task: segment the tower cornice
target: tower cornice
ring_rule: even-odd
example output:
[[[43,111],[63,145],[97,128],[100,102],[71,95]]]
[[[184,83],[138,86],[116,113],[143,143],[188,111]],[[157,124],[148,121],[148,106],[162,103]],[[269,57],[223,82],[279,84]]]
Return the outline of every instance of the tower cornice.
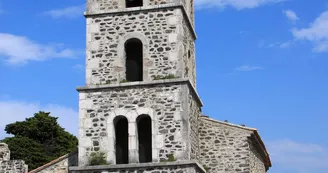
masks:
[[[93,13],[84,12],[84,16],[87,17],[85,18],[98,16],[105,15],[109,15],[125,13],[137,12],[148,11],[157,11],[160,9],[170,9],[179,8],[182,10],[184,18],[187,21],[188,27],[193,36],[193,39],[196,40],[197,38],[197,36],[193,25],[189,17],[183,4],[181,3],[169,3],[171,4],[166,4],[149,6],[137,7],[121,9],[108,10],[104,12],[91,12]]]
[[[184,84],[187,84],[191,90],[195,97],[200,107],[204,106],[203,105],[203,104],[196,89],[191,83],[189,79],[165,79],[165,80],[145,81],[141,81],[113,84],[95,85],[89,86],[78,87],[75,89],[79,92],[92,91],[111,90],[111,89],[124,88],[135,87],[133,88],[145,86],[164,85]]]

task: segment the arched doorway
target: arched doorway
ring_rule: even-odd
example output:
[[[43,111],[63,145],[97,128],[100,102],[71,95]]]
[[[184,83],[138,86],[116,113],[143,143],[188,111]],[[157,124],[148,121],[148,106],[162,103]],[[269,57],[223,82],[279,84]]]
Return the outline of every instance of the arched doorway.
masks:
[[[123,116],[119,116],[114,119],[115,131],[115,136],[116,142],[115,140],[116,158],[116,164],[128,164],[128,119]]]
[[[139,162],[142,163],[148,162],[152,162],[152,127],[151,118],[147,115],[142,115],[137,118],[138,137],[139,149]]]
[[[139,39],[134,38],[127,40],[125,44],[126,64],[126,80],[129,81],[142,81],[143,79],[143,46],[142,42]]]

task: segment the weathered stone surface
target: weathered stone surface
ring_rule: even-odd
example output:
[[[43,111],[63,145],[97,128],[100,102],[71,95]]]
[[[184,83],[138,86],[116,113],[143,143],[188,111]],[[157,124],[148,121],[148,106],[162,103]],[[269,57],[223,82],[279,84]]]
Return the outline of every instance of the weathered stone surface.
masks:
[[[56,159],[36,169],[29,172],[30,173],[68,173],[69,171],[69,167],[72,166],[77,166],[78,164],[78,154],[79,153],[75,152],[63,156]]]
[[[263,156],[260,155],[258,151],[259,149],[253,146],[253,141],[249,139],[253,133],[254,129],[244,127],[221,122],[209,118],[203,117],[200,120],[200,126],[199,130],[200,140],[200,162],[212,173],[231,173],[240,172],[261,173],[265,173],[266,169]]]
[[[28,169],[27,165],[25,165],[25,162],[21,160],[10,160],[10,151],[7,144],[4,143],[0,143],[0,173],[27,173]]]
[[[165,160],[172,154],[177,161],[196,160],[201,162],[212,173],[233,173],[237,172],[248,173],[252,172],[259,173],[265,172],[271,165],[263,143],[254,143],[252,137],[255,133],[251,130],[211,120],[201,117],[201,102],[195,90],[196,83],[195,46],[194,41],[196,37],[193,27],[194,19],[194,13],[193,0],[143,0],[143,7],[125,8],[125,0],[88,0],[86,13],[87,23],[86,79],[86,86],[78,89],[79,93],[79,162],[80,170],[76,169],[71,171],[84,171],[165,173],[198,172],[195,170],[172,165],[166,168],[155,166],[148,168],[133,167],[134,164],[139,162],[137,118],[142,115],[147,115],[151,118],[152,164]],[[126,55],[125,42],[131,38],[140,40],[142,44],[142,74],[139,82],[126,82]],[[127,119],[128,127],[128,159],[129,165],[125,168],[116,166],[116,139],[114,119],[122,116]],[[106,154],[106,160],[111,164],[111,168],[99,170],[89,170],[88,163],[89,155],[93,152],[102,152]],[[187,82],[166,80],[156,83],[155,77],[173,75],[178,80],[187,80]]]
[[[73,173],[97,173],[101,172],[106,173],[104,172],[117,173],[170,173],[205,173],[205,171],[203,167],[196,162],[194,161],[182,161],[178,162],[156,163],[149,163],[121,165],[100,166],[78,167],[70,167],[70,171]]]
[[[265,173],[266,171],[266,169],[263,158],[256,147],[251,143],[250,144],[250,167],[251,173]]]
[[[200,104],[197,97],[192,91],[188,82],[181,83],[166,83],[155,85],[127,86],[128,87],[107,88],[80,91],[80,135],[79,133],[80,143],[79,151],[80,159],[80,165],[86,165],[88,156],[92,152],[98,150],[108,154],[107,158],[110,163],[115,163],[114,137],[113,126],[113,119],[118,116],[125,116],[129,122],[129,134],[130,138],[129,142],[130,156],[136,158],[131,158],[131,162],[138,160],[137,137],[133,129],[136,129],[136,119],[141,115],[145,114],[151,117],[153,126],[152,130],[153,142],[153,161],[157,162],[162,159],[166,160],[169,154],[173,154],[177,159],[181,160],[196,159],[198,151],[198,119],[200,115]]]
[[[109,83],[114,84],[126,79],[125,74],[125,58],[124,45],[126,41],[132,38],[137,38],[143,43],[143,81],[152,81],[157,75],[166,76],[171,74],[178,78],[188,77],[195,87],[194,39],[190,29],[187,24],[182,11],[180,8],[174,8],[172,9],[161,9],[154,11],[143,11],[120,13],[115,13],[87,18],[87,47],[86,70],[86,81],[87,85],[93,85]]]
[[[3,161],[9,161],[10,159],[10,151],[7,144],[3,143],[0,143],[0,162]]]
[[[106,13],[115,11],[119,12],[120,11],[126,11],[130,9],[136,10],[142,10],[152,8],[158,8],[162,7],[166,5],[168,6],[179,5],[183,6],[185,8],[186,12],[190,19],[192,24],[194,23],[194,1],[192,0],[143,0],[143,7],[127,8],[125,6],[125,0],[87,0],[87,14],[93,14]]]

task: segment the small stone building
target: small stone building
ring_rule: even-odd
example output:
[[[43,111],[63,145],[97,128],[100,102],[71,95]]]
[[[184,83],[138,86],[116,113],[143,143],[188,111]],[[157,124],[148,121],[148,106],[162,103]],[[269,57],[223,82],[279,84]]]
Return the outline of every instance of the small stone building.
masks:
[[[217,121],[202,115],[202,102],[196,90],[195,45],[196,36],[194,28],[194,0],[87,0],[87,9],[85,13],[87,27],[86,40],[86,85],[77,89],[79,93],[79,134],[78,159],[77,166],[71,166],[63,160],[59,162],[55,161],[32,172],[69,172],[76,173],[110,172],[179,173],[202,173],[206,172],[215,173],[265,173],[271,166],[270,159],[263,142],[256,129],[235,125],[225,122]],[[104,153],[109,165],[90,166],[89,160],[91,153]],[[55,171],[59,164],[67,166],[59,171]]]
[[[28,169],[28,167],[25,163],[24,161],[20,160],[10,160],[10,151],[7,144],[3,143],[0,143],[0,173],[27,173]]]

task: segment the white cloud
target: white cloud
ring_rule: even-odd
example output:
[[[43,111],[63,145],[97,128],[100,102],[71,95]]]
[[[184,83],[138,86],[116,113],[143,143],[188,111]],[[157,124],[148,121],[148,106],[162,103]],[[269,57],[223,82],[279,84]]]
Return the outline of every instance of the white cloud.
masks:
[[[73,66],[73,69],[80,70],[84,70],[85,69],[85,65],[81,64],[77,64]]]
[[[294,141],[286,139],[287,140],[280,140],[267,143],[268,148],[272,161],[275,166],[273,167],[284,168],[302,173],[318,173],[325,172],[321,170],[328,169],[328,148],[317,144],[305,143],[301,143]]]
[[[296,29],[298,28],[293,28],[292,31],[293,36],[298,40],[306,40],[311,42],[315,45],[314,46],[313,50],[316,52],[328,52],[328,11],[325,12],[323,12],[313,23],[312,22],[308,28]]]
[[[196,7],[199,8],[218,8],[222,9],[226,7],[231,7],[235,8],[239,10],[246,9],[255,8],[264,5],[266,5],[281,2],[286,0],[196,0],[195,3]]]
[[[283,49],[288,48],[295,44],[295,40],[282,41],[272,42],[274,43],[269,43],[263,40],[260,40],[258,44],[259,48],[279,48]]]
[[[64,49],[57,45],[45,45],[39,44],[23,36],[19,36],[6,33],[0,33],[0,59],[3,58],[7,63],[12,65],[19,64],[23,64],[29,61],[42,61],[53,58],[75,58],[78,53],[70,49]]]
[[[235,68],[236,71],[251,71],[262,70],[265,68],[258,66],[254,66],[245,65]]]
[[[44,14],[49,15],[53,18],[57,19],[58,18],[67,18],[71,19],[79,17],[82,17],[85,10],[85,5],[81,5],[77,6],[69,7],[66,8],[53,10],[45,12]]]
[[[10,123],[12,123],[18,121],[22,121],[26,119],[24,118],[31,117],[36,113],[40,111],[51,112],[50,116],[59,117],[58,121],[63,128],[64,128],[71,133],[75,135],[77,135],[78,127],[78,112],[74,109],[63,106],[56,105],[52,104],[45,105],[41,105],[38,103],[32,103],[17,101],[0,101],[0,115],[1,119],[0,124],[0,139],[2,139],[6,136],[7,136],[4,131],[5,126]]]
[[[289,40],[291,41],[286,41],[279,44],[279,47],[282,48],[289,48],[293,43],[293,41]]]
[[[283,11],[283,12],[289,20],[294,21],[299,20],[299,19],[295,12],[291,10],[287,10]]]

